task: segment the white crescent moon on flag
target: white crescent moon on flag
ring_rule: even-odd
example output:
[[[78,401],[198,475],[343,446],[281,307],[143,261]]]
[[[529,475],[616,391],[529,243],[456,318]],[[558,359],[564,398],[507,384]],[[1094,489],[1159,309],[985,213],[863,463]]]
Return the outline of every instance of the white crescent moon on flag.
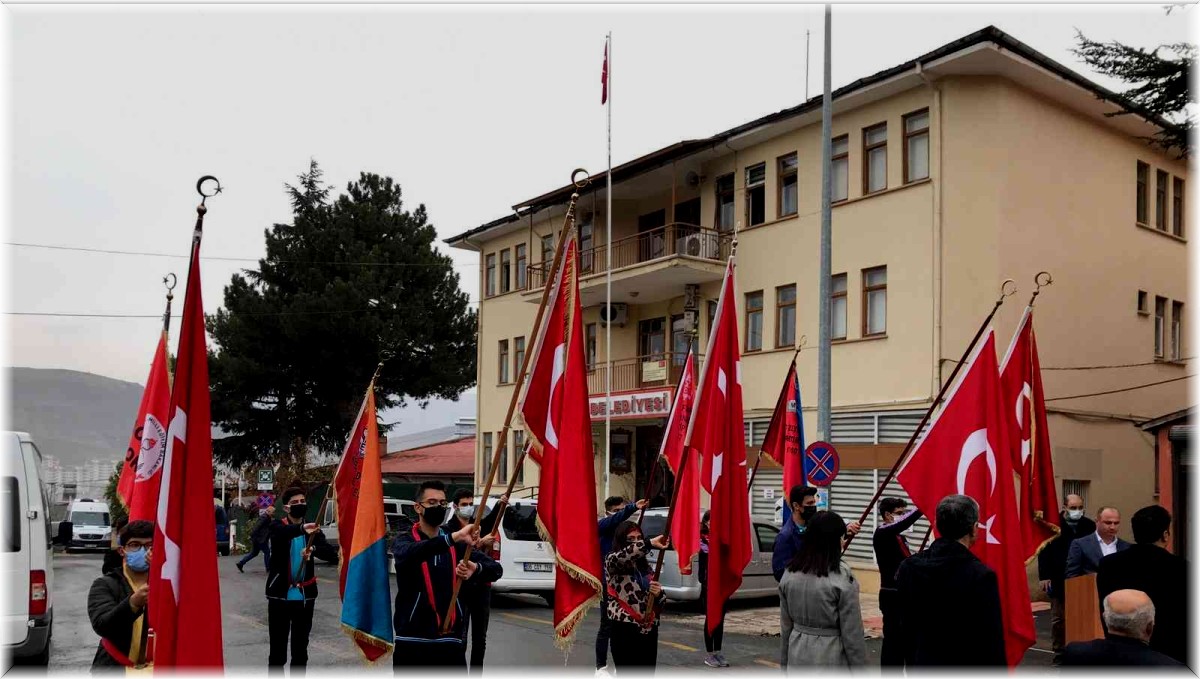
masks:
[[[1032,391],[1029,382],[1024,382],[1021,393],[1018,394],[1015,406],[1016,416],[1018,424],[1018,429],[1023,436],[1024,414],[1023,402],[1026,400],[1032,402]],[[1022,438],[1021,447],[1021,455],[1022,467],[1026,463],[1031,453],[1031,447],[1030,440]]]
[[[547,410],[545,441],[557,450],[559,443],[558,437],[554,425],[552,412],[555,388],[563,376],[565,369],[565,343],[557,345],[554,353],[552,375]]]
[[[984,455],[989,470],[990,480],[989,497],[994,490],[996,481],[996,462],[994,453],[988,441],[986,429],[979,429],[968,436],[962,447],[957,470],[957,490],[959,494],[964,494],[966,477],[972,462],[980,455]]]

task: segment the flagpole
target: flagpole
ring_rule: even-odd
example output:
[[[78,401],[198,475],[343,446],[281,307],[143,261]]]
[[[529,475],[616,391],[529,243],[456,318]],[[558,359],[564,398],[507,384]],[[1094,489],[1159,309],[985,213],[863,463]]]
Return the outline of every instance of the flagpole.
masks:
[[[748,491],[752,497],[753,489],[753,483],[755,478],[765,451],[762,444],[760,446],[758,455],[748,482]],[[789,371],[795,368],[797,358],[803,347],[806,343],[806,337],[802,336],[798,341],[796,350],[794,352],[790,365]],[[780,403],[785,399],[788,380],[786,376],[784,382],[781,388],[780,394],[777,400],[775,410],[778,411]],[[763,442],[769,441],[774,430],[770,428],[770,423]],[[802,417],[802,414],[798,410],[797,417]],[[789,489],[784,489],[785,493]],[[771,419],[773,424],[774,418]]]
[[[879,499],[888,483],[894,478],[900,466],[907,457],[916,441],[938,405],[950,387],[973,350],[1005,299],[1016,292],[1015,280],[1007,279],[1002,283],[1000,296],[995,302],[993,308],[981,324],[959,361],[955,365],[950,376],[944,383],[922,418],[885,479],[880,485],[859,519],[860,524],[867,521],[875,504]],[[843,546],[843,554],[856,535],[850,534]],[[1013,285],[1012,290],[1008,290],[1009,283]]]
[[[645,509],[649,509],[650,491],[657,472],[663,461],[662,449],[660,444],[660,452],[655,456],[654,464],[648,476],[645,492],[647,505],[640,513],[638,521],[638,527],[640,531],[646,513]],[[668,427],[671,423],[674,410],[679,402],[680,394],[686,377],[684,373],[680,378],[673,395],[672,408],[668,415]],[[685,356],[684,368],[685,374],[687,369],[687,360],[690,356],[693,348],[693,336],[689,332],[689,342]],[[665,432],[663,441],[665,442],[669,436],[669,432]],[[678,487],[679,478],[677,474],[674,486]]]
[[[611,495],[610,473],[611,463],[611,420],[612,366],[611,355],[612,267],[612,147],[611,142],[612,76],[612,31],[607,34],[606,59],[606,83],[607,153],[606,191],[606,276],[605,311],[610,320],[605,325],[605,351],[606,355],[605,386],[605,459],[604,470],[605,498]]]
[[[818,306],[819,316],[817,420],[817,440],[826,441],[831,438],[831,326],[832,192],[831,139],[832,119],[831,72],[831,6],[826,3],[824,14],[824,90],[822,108],[822,178],[819,266]]]
[[[579,191],[590,183],[586,171],[580,168],[572,172],[572,182],[576,189],[571,195],[564,217],[564,224],[550,269],[543,288],[542,296],[533,326],[535,333],[540,333],[543,318],[552,285],[560,268],[564,263],[565,243],[573,236],[575,209],[580,196]],[[541,350],[540,335],[536,344],[524,356],[514,385],[499,442],[493,455],[482,495],[485,500],[476,505],[475,514],[470,525],[476,527],[481,523],[487,498],[490,494],[501,455],[506,453],[508,436],[532,356]],[[455,577],[453,583],[452,594],[440,633],[445,634],[449,629],[451,618],[448,612],[453,610],[463,581]],[[459,563],[467,563],[471,558],[474,547],[468,547]],[[586,176],[582,180],[575,179],[581,172]],[[497,515],[497,526],[501,515]],[[502,512],[506,503],[502,503]]]

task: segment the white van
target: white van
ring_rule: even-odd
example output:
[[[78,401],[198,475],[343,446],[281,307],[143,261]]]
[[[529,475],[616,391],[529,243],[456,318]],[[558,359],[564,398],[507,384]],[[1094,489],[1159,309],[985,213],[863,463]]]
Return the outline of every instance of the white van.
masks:
[[[0,432],[0,454],[4,455],[0,474],[0,577],[4,582],[3,609],[0,613],[0,642],[6,658],[43,665],[48,664],[53,615],[53,564],[48,499],[40,479],[41,454],[27,433]]]
[[[489,555],[503,566],[503,576],[493,584],[493,593],[528,593],[539,594],[552,606],[555,584],[555,567],[553,551],[548,544],[542,541],[536,527],[537,499],[511,499],[509,507],[505,511],[493,550]],[[491,511],[499,501],[499,497],[489,497],[486,502],[487,512]],[[482,502],[482,498],[476,496],[474,503]]]
[[[111,548],[111,521],[107,503],[86,498],[71,502],[66,520],[72,527],[72,537],[66,549],[107,549]]]

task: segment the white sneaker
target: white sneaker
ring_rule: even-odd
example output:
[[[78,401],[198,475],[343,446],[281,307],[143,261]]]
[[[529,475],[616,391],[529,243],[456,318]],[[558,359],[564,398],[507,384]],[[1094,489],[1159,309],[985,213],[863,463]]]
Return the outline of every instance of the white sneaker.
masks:
[[[596,669],[595,677],[600,678],[607,679],[612,678],[613,674],[609,672],[607,666]]]

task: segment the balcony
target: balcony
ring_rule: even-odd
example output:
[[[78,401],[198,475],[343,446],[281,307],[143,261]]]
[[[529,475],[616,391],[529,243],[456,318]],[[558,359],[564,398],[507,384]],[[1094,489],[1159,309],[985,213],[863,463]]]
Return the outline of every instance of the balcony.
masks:
[[[673,223],[616,240],[612,244],[612,298],[614,302],[647,303],[665,300],[682,295],[682,286],[720,280],[731,248],[732,234],[685,223]],[[602,245],[579,251],[581,305],[585,307],[604,303],[608,260],[607,246]],[[549,263],[528,266],[528,288],[523,294],[526,301],[537,303],[547,278]]]
[[[656,388],[673,387],[678,384],[686,358],[686,354],[667,352],[612,361],[612,382],[611,389],[614,393]],[[606,391],[606,365],[597,357],[596,363],[588,372],[589,395],[604,395]],[[703,356],[697,356],[697,365]]]

